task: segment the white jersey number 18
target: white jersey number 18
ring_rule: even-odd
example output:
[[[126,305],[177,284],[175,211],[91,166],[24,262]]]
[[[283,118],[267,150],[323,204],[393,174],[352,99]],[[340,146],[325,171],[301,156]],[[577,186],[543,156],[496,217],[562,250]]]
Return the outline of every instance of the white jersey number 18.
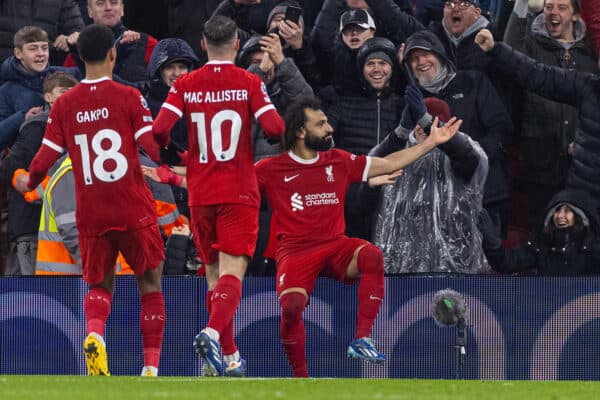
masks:
[[[90,151],[87,136],[84,134],[75,135],[75,144],[80,146],[82,166],[85,184],[90,185],[94,183],[94,178],[104,182],[114,182],[122,178],[126,174],[128,167],[128,163],[127,159],[123,154],[119,152],[123,141],[117,131],[110,129],[102,129],[95,134],[92,138],[91,145],[91,150],[97,155],[92,165],[90,162]],[[115,164],[115,168],[111,171],[105,170],[105,162],[108,160],[113,160]],[[105,140],[111,144],[107,149],[102,149],[102,142]]]

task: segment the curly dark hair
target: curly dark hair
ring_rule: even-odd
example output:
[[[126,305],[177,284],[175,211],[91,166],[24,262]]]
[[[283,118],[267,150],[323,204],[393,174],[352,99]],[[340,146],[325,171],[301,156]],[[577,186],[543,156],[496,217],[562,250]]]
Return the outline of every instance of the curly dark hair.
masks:
[[[303,97],[292,103],[286,111],[284,117],[286,128],[283,138],[283,142],[282,144],[285,151],[290,150],[295,143],[297,138],[296,135],[305,123],[307,118],[305,110],[307,109],[311,109],[316,111],[321,109],[321,103],[319,99],[314,97]]]

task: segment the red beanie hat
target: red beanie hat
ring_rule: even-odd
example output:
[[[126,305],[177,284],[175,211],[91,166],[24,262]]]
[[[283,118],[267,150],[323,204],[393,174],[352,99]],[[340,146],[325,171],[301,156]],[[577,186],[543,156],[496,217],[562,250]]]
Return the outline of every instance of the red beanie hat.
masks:
[[[440,121],[446,123],[451,117],[451,113],[449,105],[444,101],[435,97],[426,97],[424,101],[426,108],[429,114],[431,114],[433,118],[438,117]]]

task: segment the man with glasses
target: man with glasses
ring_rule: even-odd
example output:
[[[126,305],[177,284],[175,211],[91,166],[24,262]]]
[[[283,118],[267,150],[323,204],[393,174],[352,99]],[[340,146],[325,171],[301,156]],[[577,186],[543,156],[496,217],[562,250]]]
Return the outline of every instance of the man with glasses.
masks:
[[[454,1],[450,0],[444,2],[444,7],[447,7],[452,9],[457,8],[458,8],[463,10],[468,8],[473,4],[468,0],[458,1]]]
[[[484,28],[491,29],[494,33],[496,29],[488,19],[481,15],[481,0],[449,0],[444,3],[443,16],[442,20],[431,20],[427,28],[432,31],[442,42],[446,52],[458,70],[477,70],[488,73],[488,67],[490,62],[483,52],[474,44],[474,38],[477,32]],[[413,17],[399,11],[398,7],[390,6],[388,1],[365,0],[372,14],[381,17],[390,16],[401,23],[396,22],[396,25],[402,25],[401,29],[389,37],[394,43],[405,42],[407,37],[416,32],[426,28]],[[501,85],[495,85],[497,89]]]
[[[429,29],[435,32],[437,36],[441,39],[447,52],[453,59],[452,61],[457,65],[458,69],[471,69],[480,70],[484,69],[487,61],[481,50],[474,46],[473,40],[476,33],[481,29],[488,27],[490,21],[481,15],[480,0],[449,0],[444,3],[443,17],[441,22],[434,21],[429,25]]]
[[[483,72],[491,82],[498,93],[499,98],[506,108],[508,115],[513,115],[512,109],[517,90],[514,83],[499,71],[495,61],[486,55],[475,43],[474,39],[478,32],[485,28],[492,32],[496,40],[501,40],[499,27],[481,14],[481,8],[480,0],[449,0],[444,3],[443,19],[439,22],[435,21],[430,23],[428,28],[439,38],[447,56],[449,62],[453,63],[457,71],[466,71],[471,70]],[[505,195],[509,188],[505,188],[496,196],[490,196],[490,190],[485,201],[487,209],[500,219],[495,218],[501,228],[501,237],[505,237],[507,233],[509,217],[508,204]],[[506,176],[507,170],[503,151],[495,152],[497,159],[490,158],[490,164],[496,176]],[[512,136],[512,129],[508,126],[502,132],[505,141]],[[490,205],[495,203],[493,212]],[[472,131],[467,131],[472,135]]]

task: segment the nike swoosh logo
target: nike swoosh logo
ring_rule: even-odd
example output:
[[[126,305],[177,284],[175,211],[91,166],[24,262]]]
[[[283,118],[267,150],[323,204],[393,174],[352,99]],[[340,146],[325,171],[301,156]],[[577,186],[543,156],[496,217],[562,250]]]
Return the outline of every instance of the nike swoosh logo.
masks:
[[[294,179],[298,177],[299,175],[298,173],[297,175],[291,176],[290,177],[284,176],[284,182],[289,182]]]
[[[368,297],[372,300],[378,300],[382,301],[382,298],[377,297],[372,295],[371,295]]]

